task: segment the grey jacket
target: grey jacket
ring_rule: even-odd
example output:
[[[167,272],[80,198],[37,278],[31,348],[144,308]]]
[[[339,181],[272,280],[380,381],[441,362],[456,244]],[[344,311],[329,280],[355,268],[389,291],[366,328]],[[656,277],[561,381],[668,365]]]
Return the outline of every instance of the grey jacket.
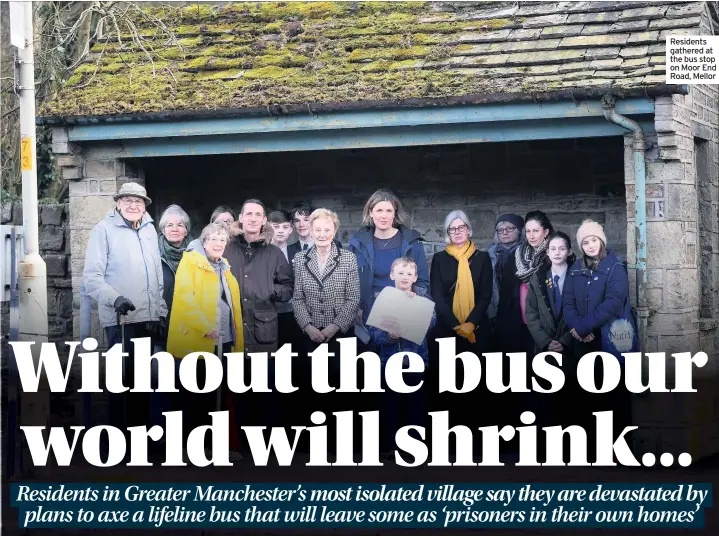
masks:
[[[527,296],[525,313],[527,326],[535,344],[535,348],[537,352],[545,351],[547,347],[553,340],[557,340],[567,349],[572,345],[573,339],[569,329],[563,321],[563,314],[559,323],[556,322],[549,301],[547,285],[547,274],[550,267],[546,265],[540,268],[529,280],[529,288]],[[558,327],[560,328],[557,334]]]
[[[102,327],[116,326],[117,318],[113,303],[121,295],[133,302],[137,310],[129,312],[126,318],[126,323],[136,323],[148,321],[156,321],[167,316],[167,307],[163,297],[163,280],[161,260],[159,254],[157,234],[151,217],[147,214],[143,216],[139,229],[133,230],[114,207],[95,227],[91,233],[86,252],[83,280],[87,294],[98,303],[99,319]]]

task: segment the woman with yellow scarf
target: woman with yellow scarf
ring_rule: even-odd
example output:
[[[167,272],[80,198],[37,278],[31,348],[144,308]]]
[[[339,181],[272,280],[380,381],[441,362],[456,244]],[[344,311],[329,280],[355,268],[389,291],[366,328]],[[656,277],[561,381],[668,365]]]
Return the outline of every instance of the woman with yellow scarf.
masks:
[[[445,220],[446,241],[448,244],[445,251],[436,253],[432,259],[431,278],[431,295],[436,304],[437,322],[437,337],[445,337],[454,336],[457,340],[457,351],[471,351],[480,354],[487,342],[489,325],[487,317],[487,311],[492,295],[492,266],[488,253],[479,251],[471,239],[472,229],[467,216],[463,211],[457,210],[450,213]]]
[[[445,239],[448,245],[444,251],[436,253],[433,257],[431,267],[431,296],[434,301],[437,318],[435,332],[432,338],[454,337],[456,342],[456,353],[468,351],[480,356],[482,352],[486,350],[490,333],[487,312],[493,294],[493,272],[489,254],[479,250],[471,239],[472,229],[469,218],[462,210],[454,210],[446,217],[444,225]],[[475,422],[479,413],[475,404],[477,396],[474,392],[467,395],[451,395],[442,406],[450,405],[452,410],[453,423],[470,425]],[[457,376],[457,385],[461,387],[464,381],[463,370]]]

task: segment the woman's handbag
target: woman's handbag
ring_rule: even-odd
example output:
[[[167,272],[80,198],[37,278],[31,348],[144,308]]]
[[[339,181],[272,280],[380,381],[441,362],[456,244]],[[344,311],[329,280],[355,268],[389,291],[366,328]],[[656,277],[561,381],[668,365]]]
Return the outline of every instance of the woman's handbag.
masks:
[[[623,353],[637,352],[640,351],[636,317],[635,312],[631,305],[630,298],[628,294],[625,298],[623,311],[621,315],[601,327],[602,347],[602,351],[609,353],[615,356],[620,362],[624,362],[624,358]],[[614,266],[610,272],[609,277],[617,265],[623,265],[621,262]]]

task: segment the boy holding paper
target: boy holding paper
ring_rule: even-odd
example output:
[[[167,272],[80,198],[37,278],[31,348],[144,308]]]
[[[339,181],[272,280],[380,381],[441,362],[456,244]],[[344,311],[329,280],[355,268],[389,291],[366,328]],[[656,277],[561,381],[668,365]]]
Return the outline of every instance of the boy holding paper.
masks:
[[[383,456],[387,457],[394,443],[394,437],[399,427],[400,410],[406,412],[406,425],[424,426],[425,414],[425,396],[423,387],[412,393],[401,395],[388,388],[385,377],[384,369],[390,357],[396,353],[409,352],[417,354],[423,359],[425,366],[422,372],[405,372],[403,376],[405,384],[412,387],[424,381],[425,372],[429,364],[427,339],[426,334],[420,344],[401,337],[401,328],[398,319],[390,317],[384,317],[381,323],[382,327],[368,326],[368,330],[372,340],[375,344],[383,366],[383,379],[382,386],[385,392],[382,396],[382,411],[383,431],[382,444]],[[392,263],[390,277],[394,282],[395,288],[403,292],[410,298],[420,297],[429,300],[427,292],[422,288],[412,289],[418,278],[418,268],[415,261],[408,257],[400,257]],[[430,330],[435,324],[436,316],[433,311],[429,326]],[[404,356],[404,367],[408,366],[409,358]]]

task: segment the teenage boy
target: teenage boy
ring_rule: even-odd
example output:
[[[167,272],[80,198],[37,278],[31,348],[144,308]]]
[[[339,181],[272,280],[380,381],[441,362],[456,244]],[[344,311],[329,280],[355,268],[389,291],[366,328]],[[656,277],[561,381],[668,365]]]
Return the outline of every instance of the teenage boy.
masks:
[[[302,340],[301,336],[302,334],[295,320],[293,308],[291,302],[275,303],[275,305],[278,315],[278,324],[279,348],[288,343],[292,345],[293,351],[297,351]],[[292,226],[290,214],[283,210],[277,210],[270,213],[269,220],[273,230],[272,244],[279,248],[289,261],[288,248],[287,241],[292,233]]]
[[[298,238],[296,242],[287,246],[288,260],[291,266],[292,265],[294,257],[299,251],[304,251],[310,248],[314,243],[310,233],[310,227],[309,218],[315,208],[308,202],[304,201],[295,205],[290,212],[292,226]]]
[[[280,249],[287,260],[290,261],[288,254],[288,247],[287,242],[292,233],[292,225],[291,218],[288,212],[283,210],[277,210],[270,213],[268,218],[273,230],[273,234],[271,243]]]

